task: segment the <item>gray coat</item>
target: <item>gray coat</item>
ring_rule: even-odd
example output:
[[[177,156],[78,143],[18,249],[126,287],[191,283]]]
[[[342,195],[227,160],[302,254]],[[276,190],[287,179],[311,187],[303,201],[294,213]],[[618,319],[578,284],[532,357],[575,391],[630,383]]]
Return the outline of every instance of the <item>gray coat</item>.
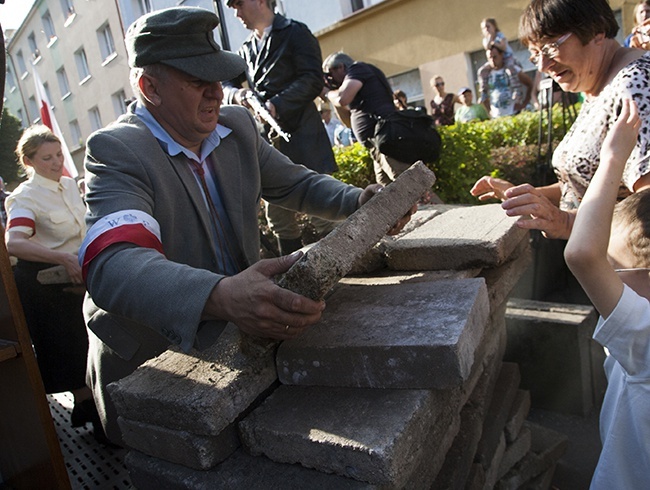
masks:
[[[223,277],[217,269],[216,247],[210,231],[210,217],[197,183],[185,156],[170,157],[136,115],[130,112],[108,127],[93,134],[87,142],[86,175],[87,224],[89,229],[100,218],[119,211],[136,210],[149,214],[159,225],[164,256],[152,248],[139,247],[129,243],[116,243],[103,250],[89,265],[87,279],[88,292],[84,306],[84,313],[90,334],[89,369],[88,376],[102,414],[112,410],[105,396],[105,385],[127,375],[143,362],[161,353],[172,343],[178,344],[186,351],[193,347],[203,348],[212,344],[225,326],[223,322],[201,322],[201,314],[210,292]],[[261,139],[250,113],[242,107],[225,106],[221,108],[220,123],[233,130],[212,153],[224,204],[235,233],[233,240],[241,253],[239,266],[243,269],[259,260],[258,214],[260,198],[278,205],[335,220],[343,219],[355,211],[361,190],[293,163]],[[106,433],[117,442],[116,438],[110,423]]]

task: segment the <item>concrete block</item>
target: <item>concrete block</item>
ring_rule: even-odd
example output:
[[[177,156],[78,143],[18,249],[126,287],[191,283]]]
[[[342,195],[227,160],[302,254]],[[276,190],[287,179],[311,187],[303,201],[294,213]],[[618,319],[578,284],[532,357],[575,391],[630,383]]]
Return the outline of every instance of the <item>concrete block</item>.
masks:
[[[522,460],[525,455],[528,454],[531,448],[532,436],[529,428],[522,428],[517,438],[509,444],[506,447],[497,475],[497,479],[502,479],[513,466],[517,463]]]
[[[240,445],[240,443],[235,424],[231,424],[217,436],[205,436],[184,431],[175,430],[135,421],[128,420],[119,416],[118,421],[122,434],[124,443],[129,447],[148,455],[174,463],[201,470],[209,469],[228,458]]]
[[[526,419],[527,419],[531,404],[530,396],[530,392],[525,390],[518,390],[513,405],[512,409],[505,426],[505,434],[507,443],[512,443],[519,435],[519,433]]]
[[[505,436],[502,431],[499,438],[496,446],[487,463],[485,474],[485,479],[484,490],[491,490],[496,482],[498,478],[499,469],[502,463],[506,448]]]
[[[371,273],[386,268],[386,250],[392,242],[416,229],[434,217],[456,206],[443,204],[441,205],[419,205],[416,213],[412,215],[410,220],[398,235],[394,236],[385,236],[373,247],[366,253],[356,260],[349,271],[348,275]]]
[[[313,247],[277,281],[280,286],[315,300],[322,299],[329,290],[344,276],[350,271],[354,263],[371,249],[390,229],[399,219],[403,217],[435,181],[435,174],[421,162],[416,162],[353,214],[335,228],[332,232],[322,239]]]
[[[476,461],[481,463],[487,468],[498,445],[513,404],[519,386],[520,378],[519,372],[517,364],[512,363],[503,363],[499,374],[497,380],[491,402],[486,413],[481,439],[478,446],[476,456]]]
[[[386,251],[388,268],[395,270],[432,270],[495,267],[505,262],[515,248],[529,232],[516,226],[517,218],[508,217],[498,203],[478,206],[465,206],[452,209],[436,217],[394,242]]]
[[[522,378],[522,388],[530,391],[533,407],[559,412],[585,416],[602,401],[606,381],[602,365],[605,358],[604,349],[591,338],[597,322],[597,314],[593,307],[587,306],[513,299],[508,302],[506,317],[508,336],[508,344],[504,359],[519,364]]]
[[[281,386],[260,406],[239,423],[241,440],[247,451],[254,455],[262,454],[277,462],[296,463],[328,473],[332,473],[379,485],[387,485],[393,488],[402,488],[413,478],[424,462],[430,466],[438,451],[439,469],[458,429],[460,408],[457,397],[451,391],[359,389]],[[444,441],[446,447],[439,448],[435,441]],[[429,482],[435,477],[432,473]]]
[[[129,376],[109,385],[109,389],[119,415],[126,419],[207,436],[217,436],[227,427],[262,394],[277,381],[273,352],[269,351],[266,355],[253,358],[243,355],[238,346],[239,340],[238,328],[229,325],[214,345],[203,351],[186,354],[175,348],[169,350],[145,363]]]
[[[461,385],[469,376],[474,362],[474,353],[482,337],[489,313],[486,288],[482,278],[366,287],[362,286],[341,286],[328,298],[328,306],[319,322],[297,338],[283,342],[277,353],[278,374],[283,384],[356,387],[423,389],[445,389]]]
[[[495,309],[507,300],[519,282],[524,273],[530,265],[532,261],[532,252],[528,236],[525,236],[513,251],[509,258],[504,264],[493,268],[484,268],[479,275],[485,278],[489,294],[491,309]]]
[[[473,463],[465,488],[465,490],[483,490],[485,483],[485,470],[483,466],[478,463]]]
[[[518,489],[555,466],[566,450],[568,439],[565,435],[547,428],[542,427],[536,424],[526,422],[525,426],[531,431],[532,440],[531,445],[531,451],[502,478],[498,481],[494,488],[497,490],[513,490]]]
[[[461,417],[460,428],[452,445],[446,455],[444,463],[431,488],[434,489],[458,489],[465,488],[466,483],[470,474],[478,442],[481,436],[483,421],[483,413],[478,407],[467,405],[461,410]]]
[[[276,463],[264,457],[252,457],[239,449],[225,462],[210,470],[204,471],[192,469],[145,455],[136,451],[131,451],[126,455],[125,460],[132,484],[139,490],[204,490],[227,489],[267,490],[273,489],[284,490],[303,490],[307,488],[311,490],[378,490],[379,487],[339,476],[320,472],[297,465],[282,464]]]

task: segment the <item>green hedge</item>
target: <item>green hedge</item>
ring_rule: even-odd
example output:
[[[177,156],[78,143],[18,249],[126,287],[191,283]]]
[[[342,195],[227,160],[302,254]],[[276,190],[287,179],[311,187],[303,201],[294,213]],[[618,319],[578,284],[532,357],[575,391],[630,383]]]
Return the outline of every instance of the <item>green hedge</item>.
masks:
[[[453,125],[439,128],[442,144],[441,158],[438,162],[429,165],[438,178],[433,190],[447,203],[461,203],[474,204],[479,202],[469,194],[469,190],[477,179],[484,175],[491,175],[507,179],[514,183],[533,182],[540,177],[540,170],[544,170],[546,143],[546,121],[544,117],[542,154],[539,155],[538,141],[540,116],[540,112],[525,112],[516,116],[499,118],[493,120]],[[375,181],[372,160],[367,150],[361,145],[357,143],[351,147],[335,148],[335,156],[340,170],[333,175],[344,182],[363,187]],[[571,119],[568,113],[563,114],[561,106],[556,106],[553,110],[553,139],[555,143],[563,137]]]

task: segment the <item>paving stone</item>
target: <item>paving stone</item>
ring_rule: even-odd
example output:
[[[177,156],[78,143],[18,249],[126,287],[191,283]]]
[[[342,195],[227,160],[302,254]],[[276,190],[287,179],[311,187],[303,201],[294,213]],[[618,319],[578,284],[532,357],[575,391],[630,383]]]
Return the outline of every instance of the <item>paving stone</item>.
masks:
[[[354,263],[371,249],[390,229],[399,219],[403,217],[435,181],[435,174],[421,162],[416,162],[354,213],[314,246],[279,279],[278,284],[285,288],[315,300],[322,299],[329,290],[344,276],[350,271]]]
[[[124,443],[129,447],[151,456],[199,470],[209,469],[228,458],[240,445],[235,423],[231,424],[217,436],[209,436],[165,428],[142,422],[132,421],[119,416],[118,421],[122,434]]]
[[[506,301],[513,291],[525,272],[532,262],[532,252],[529,237],[525,236],[517,246],[507,261],[498,267],[490,268],[486,268],[481,271],[480,276],[485,278],[489,294],[491,309],[494,309]]]
[[[273,352],[267,352],[266,356],[253,358],[243,355],[238,345],[239,333],[236,327],[229,325],[217,342],[208,349],[187,354],[176,348],[171,349],[145,363],[129,376],[109,385],[109,389],[119,415],[126,419],[143,422],[176,430],[185,430],[197,434],[217,436],[259,397],[277,381]]]
[[[276,462],[293,463],[375,484],[401,488],[410,480],[423,461],[430,463],[434,455],[430,451],[441,451],[439,466],[458,429],[458,416],[453,428],[450,424],[460,411],[457,397],[451,391],[363,389],[281,386],[239,424],[241,440],[247,451],[254,455],[263,454]],[[437,448],[434,441],[446,439],[447,448]],[[436,436],[431,440],[432,430]]]
[[[503,478],[512,467],[522,459],[530,451],[532,438],[530,428],[522,428],[518,436],[514,441],[507,445],[497,475],[497,479]]]
[[[519,385],[520,377],[518,367],[515,363],[503,363],[497,379],[490,405],[486,413],[484,425],[481,439],[479,443],[476,455],[476,461],[482,464],[487,468],[498,445],[513,404]]]
[[[506,448],[505,435],[501,432],[498,442],[493,452],[488,460],[485,475],[485,481],[484,488],[489,489],[493,488],[498,478],[499,469],[502,463]]]
[[[200,471],[152,457],[136,451],[131,451],[126,455],[125,460],[132,484],[139,490],[205,490],[228,489],[264,490],[363,490],[380,489],[380,487],[335,475],[320,472],[297,465],[282,464],[276,463],[264,457],[252,457],[239,449],[225,462],[210,470]]]
[[[597,313],[592,306],[552,303],[512,298],[509,302],[506,317],[508,336],[508,344],[504,359],[519,364],[522,378],[521,387],[530,391],[533,407],[558,412],[585,416],[602,401],[606,382],[603,367],[605,356],[603,348],[591,338],[597,322]]]
[[[507,443],[512,443],[517,438],[524,423],[528,416],[531,407],[530,392],[526,390],[518,390],[512,409],[505,427],[505,434]]]
[[[497,490],[513,490],[518,489],[555,466],[566,450],[568,443],[568,436],[547,428],[526,421],[525,427],[529,428],[532,438],[531,451],[518,463],[501,479],[497,483],[494,488]]]
[[[485,483],[485,470],[483,466],[477,462],[472,465],[465,489],[466,490],[483,490]]]
[[[319,323],[311,327],[300,337],[283,342],[277,353],[278,374],[282,383],[305,385],[416,389],[449,388],[461,385],[469,376],[474,360],[474,353],[482,337],[489,313],[486,288],[482,278],[366,287],[340,285],[328,299],[328,306]]]
[[[370,273],[386,268],[386,250],[394,240],[418,228],[428,221],[444,212],[458,206],[440,204],[442,205],[419,205],[416,213],[412,215],[410,220],[398,235],[394,236],[385,236],[373,247],[369,251],[354,262],[348,274],[363,274]]]
[[[481,434],[483,423],[483,414],[479,407],[467,405],[461,410],[461,416],[460,429],[452,445],[446,454],[444,463],[431,488],[434,489],[459,489],[464,488],[468,479],[474,459],[475,454]]]
[[[529,232],[516,226],[517,218],[508,217],[498,203],[478,206],[465,206],[452,209],[436,217],[392,243],[386,253],[388,267],[395,270],[434,270],[485,267],[495,267],[505,262],[515,248]]]

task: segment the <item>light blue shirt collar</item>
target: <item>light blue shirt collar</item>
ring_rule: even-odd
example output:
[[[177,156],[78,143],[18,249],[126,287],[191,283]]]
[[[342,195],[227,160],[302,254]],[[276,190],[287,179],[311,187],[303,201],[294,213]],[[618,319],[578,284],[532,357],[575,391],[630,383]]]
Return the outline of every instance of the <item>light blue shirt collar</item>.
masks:
[[[215,129],[203,142],[201,146],[201,155],[197,155],[192,151],[188,149],[176,142],[147,109],[138,102],[135,107],[135,113],[143,122],[152,133],[162,144],[166,152],[171,156],[175,156],[182,152],[186,157],[202,164],[205,160],[220,143],[221,139],[229,135],[233,131],[218,123]]]

